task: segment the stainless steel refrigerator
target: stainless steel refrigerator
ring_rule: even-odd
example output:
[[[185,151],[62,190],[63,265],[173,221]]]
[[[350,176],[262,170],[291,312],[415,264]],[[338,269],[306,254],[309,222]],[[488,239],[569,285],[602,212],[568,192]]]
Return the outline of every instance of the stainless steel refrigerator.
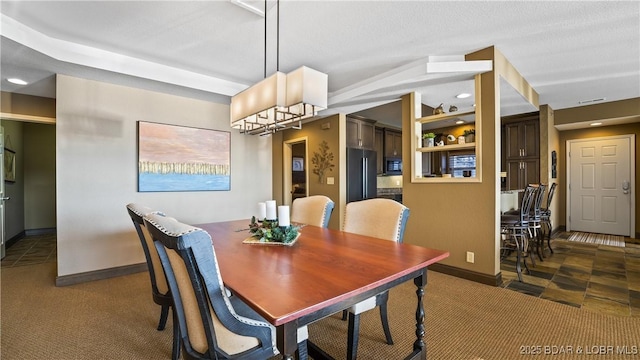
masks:
[[[377,197],[376,160],[377,156],[375,151],[352,148],[347,148],[347,202],[357,201]]]

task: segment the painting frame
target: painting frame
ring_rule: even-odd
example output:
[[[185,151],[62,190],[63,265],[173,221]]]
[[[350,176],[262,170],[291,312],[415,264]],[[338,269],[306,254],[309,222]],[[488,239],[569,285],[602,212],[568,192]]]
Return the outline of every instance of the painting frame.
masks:
[[[5,182],[11,183],[15,183],[16,179],[15,174],[16,176],[16,162],[15,155],[16,155],[15,151],[5,147],[3,156],[4,166],[4,178]]]
[[[304,170],[304,158],[300,157],[293,157],[292,160],[292,171],[301,172],[305,171]]]
[[[138,192],[174,192],[197,191],[231,191],[231,133],[227,131],[145,121],[139,120],[137,124],[137,151],[138,157],[137,168]]]

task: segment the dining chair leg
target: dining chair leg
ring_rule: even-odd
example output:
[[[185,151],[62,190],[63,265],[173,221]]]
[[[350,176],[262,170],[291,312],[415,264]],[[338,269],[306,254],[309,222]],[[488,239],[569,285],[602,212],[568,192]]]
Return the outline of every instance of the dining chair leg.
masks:
[[[550,218],[546,223],[548,228],[547,246],[552,254],[554,253],[552,248],[550,244],[552,230],[552,226]]]
[[[348,315],[348,332],[347,355],[347,360],[355,360],[357,357],[357,352],[359,337],[359,330],[360,316],[349,312]]]
[[[301,360],[307,360],[308,358],[308,351],[307,340],[301,341],[303,342],[298,343],[298,359]]]
[[[530,274],[530,270],[527,264],[526,259],[527,257],[531,259],[533,267],[535,264],[535,259],[531,255],[531,251],[529,242],[528,237],[528,230],[521,230],[515,237],[517,244],[518,236],[520,240],[519,249],[521,254],[522,262],[528,275]],[[524,255],[526,250],[526,256]]]
[[[163,304],[161,307],[161,313],[159,323],[157,329],[159,331],[161,331],[165,329],[166,324],[168,316],[168,314],[170,306],[169,304]]]
[[[173,335],[172,350],[172,360],[179,360],[181,351],[181,336],[180,332],[179,323],[174,309],[172,308]]]
[[[387,290],[377,296],[376,301],[380,309],[380,313],[381,321],[385,335],[387,344],[389,345],[393,345],[393,341],[390,330],[389,325],[387,313],[387,306],[389,294]]]

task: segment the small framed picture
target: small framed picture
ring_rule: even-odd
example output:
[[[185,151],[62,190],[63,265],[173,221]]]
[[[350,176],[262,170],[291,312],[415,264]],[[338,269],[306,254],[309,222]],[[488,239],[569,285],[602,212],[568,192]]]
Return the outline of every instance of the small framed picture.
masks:
[[[304,171],[304,159],[300,157],[293,157],[292,170],[295,171]]]
[[[15,153],[12,149],[5,148],[4,155],[4,180],[7,182],[15,182],[16,168],[15,157]]]

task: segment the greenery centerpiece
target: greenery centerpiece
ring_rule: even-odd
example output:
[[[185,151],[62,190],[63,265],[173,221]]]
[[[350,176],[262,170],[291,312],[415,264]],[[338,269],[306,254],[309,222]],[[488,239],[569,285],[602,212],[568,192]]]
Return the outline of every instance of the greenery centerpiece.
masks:
[[[299,227],[294,225],[286,226],[279,226],[278,220],[270,220],[264,219],[261,224],[257,221],[255,216],[253,216],[249,225],[249,229],[251,236],[261,243],[276,243],[289,244],[293,242],[297,239],[299,232]]]

